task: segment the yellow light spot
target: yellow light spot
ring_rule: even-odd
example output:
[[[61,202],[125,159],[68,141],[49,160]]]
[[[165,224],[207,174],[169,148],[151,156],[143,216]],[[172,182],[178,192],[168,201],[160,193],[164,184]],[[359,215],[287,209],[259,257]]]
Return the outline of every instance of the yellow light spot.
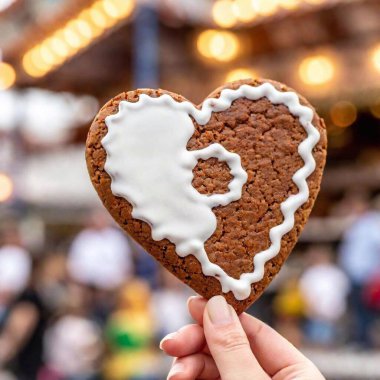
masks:
[[[34,66],[39,70],[42,72],[46,72],[50,70],[52,66],[52,65],[47,62],[44,58],[41,53],[43,50],[41,52],[41,45],[37,45],[37,46],[33,48],[30,52],[31,61]]]
[[[338,127],[345,128],[349,126],[355,122],[357,118],[357,111],[355,105],[350,102],[346,101],[340,101],[333,105],[330,111],[330,116],[333,123]]]
[[[334,64],[332,60],[326,56],[321,55],[317,55],[311,57],[305,58],[301,63],[299,67],[299,75],[301,79],[305,84],[312,85],[322,85],[327,83],[333,79],[335,73],[335,69]]]
[[[118,18],[121,19],[130,16],[133,11],[135,7],[135,1],[133,0],[110,0],[108,1],[112,1],[115,6],[118,10]]]
[[[86,39],[91,40],[93,37],[93,31],[90,23],[84,20],[78,19],[73,21],[76,28],[80,35]]]
[[[103,29],[107,28],[110,24],[106,16],[102,12],[95,8],[93,8],[89,10],[89,16],[92,23]]]
[[[75,49],[79,49],[82,45],[81,38],[75,30],[69,26],[67,27],[65,27],[62,33],[64,38],[66,42],[71,48]]]
[[[0,90],[4,90],[9,88],[15,83],[16,77],[16,73],[13,67],[9,64],[4,62],[0,62]]]
[[[226,82],[231,82],[243,79],[252,78],[256,78],[258,77],[257,73],[253,70],[249,68],[238,68],[228,72],[225,79]]]
[[[200,54],[207,58],[213,59],[218,61],[227,62],[233,60],[238,55],[239,49],[239,41],[236,35],[230,32],[225,31],[207,30],[198,35],[197,46],[198,50]]]
[[[12,195],[14,186],[12,181],[10,177],[4,173],[0,173],[0,202],[4,202],[8,200]]]
[[[254,8],[252,0],[235,0],[235,1],[233,5],[233,10],[238,20],[244,22],[249,22],[253,20],[257,15],[257,13]]]
[[[29,51],[23,56],[22,63],[24,71],[29,75],[36,78],[41,77],[47,73],[48,69],[43,69],[36,66],[33,61],[32,56],[32,51]]]
[[[370,110],[373,116],[380,119],[380,97],[376,99],[370,107]]]
[[[212,10],[212,16],[214,21],[217,25],[221,27],[228,28],[233,27],[237,22],[237,17],[234,11],[234,3],[230,0],[219,0],[214,3]]]
[[[274,14],[277,10],[278,6],[278,0],[252,0],[253,7],[256,11],[258,13],[263,16],[270,16]]]
[[[54,36],[50,38],[45,42],[48,47],[52,50],[52,52],[62,58],[67,58],[70,54],[70,48],[62,37],[60,37]]]
[[[301,0],[277,0],[279,5],[280,6],[285,9],[292,10],[296,9],[300,4],[301,2]]]
[[[307,3],[313,5],[319,5],[325,2],[327,0],[303,0]]]
[[[376,47],[375,48],[372,53],[372,60],[374,68],[379,72],[380,72],[380,45]]]
[[[104,11],[108,16],[112,18],[117,19],[119,18],[119,14],[117,6],[116,6],[112,0],[102,0],[102,7]]]

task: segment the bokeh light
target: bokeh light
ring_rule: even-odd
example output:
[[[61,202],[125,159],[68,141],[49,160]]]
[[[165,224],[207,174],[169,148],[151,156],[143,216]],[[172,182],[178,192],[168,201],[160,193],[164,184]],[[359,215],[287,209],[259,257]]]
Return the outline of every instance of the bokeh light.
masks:
[[[16,73],[14,69],[10,64],[3,62],[0,61],[0,90],[4,90],[9,88],[15,83],[16,77]]]
[[[333,123],[335,125],[338,127],[345,128],[351,125],[356,121],[357,117],[357,110],[354,104],[348,101],[339,101],[332,106],[330,110],[330,116]]]
[[[214,3],[212,10],[212,17],[215,23],[219,26],[224,28],[228,28],[232,27],[236,24],[238,20],[236,15],[234,11],[234,4],[232,0],[219,0]]]
[[[233,5],[233,10],[238,20],[242,22],[249,22],[253,20],[257,16],[257,12],[254,8],[253,1],[251,0],[235,0],[234,4]]]
[[[225,82],[231,82],[243,79],[252,78],[257,78],[258,76],[257,72],[254,70],[250,68],[245,68],[241,67],[243,68],[237,68],[232,70],[228,72],[225,78]]]
[[[8,175],[4,173],[0,173],[0,202],[4,202],[8,200],[9,200],[13,193],[14,186],[12,180]]]
[[[285,9],[290,10],[296,9],[301,3],[301,0],[277,0],[279,6]]]
[[[257,13],[263,16],[270,16],[274,14],[277,11],[278,7],[278,0],[252,0],[252,3],[254,8]]]
[[[124,19],[130,16],[135,8],[136,4],[135,0],[98,0],[88,7],[82,10],[79,14],[69,21],[61,28],[48,37],[39,44],[25,53],[22,60],[24,71],[29,75],[33,77],[40,77],[45,75],[50,71],[77,53],[80,49],[84,48],[107,29],[115,25],[119,20]]]
[[[370,110],[373,116],[380,119],[380,97],[376,99],[375,100],[370,107]]]
[[[379,45],[375,47],[372,53],[372,62],[375,69],[380,73],[380,45]]]
[[[227,31],[207,30],[199,35],[197,39],[197,48],[199,52],[203,57],[223,62],[227,62],[232,60],[237,57],[240,47],[239,39],[235,34]]]
[[[299,67],[299,75],[301,79],[305,84],[310,85],[321,85],[325,84],[329,82],[333,79],[335,72],[335,66],[333,61],[329,57],[322,55],[315,55],[317,56],[306,57],[301,63]]]

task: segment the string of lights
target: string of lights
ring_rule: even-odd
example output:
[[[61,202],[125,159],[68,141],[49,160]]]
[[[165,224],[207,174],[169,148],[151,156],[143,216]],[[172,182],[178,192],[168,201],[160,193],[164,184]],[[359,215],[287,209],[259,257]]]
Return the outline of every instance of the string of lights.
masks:
[[[107,30],[131,15],[135,8],[135,0],[99,0],[84,9],[72,19],[68,20],[62,28],[60,28],[27,51],[23,56],[22,63],[24,71],[31,77],[42,77],[59,66],[85,48],[102,35]]]

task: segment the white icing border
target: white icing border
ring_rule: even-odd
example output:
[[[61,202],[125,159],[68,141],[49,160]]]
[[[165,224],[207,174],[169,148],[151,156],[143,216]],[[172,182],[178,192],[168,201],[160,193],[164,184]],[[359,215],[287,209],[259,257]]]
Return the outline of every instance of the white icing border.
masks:
[[[105,122],[119,119],[125,103],[134,107],[141,107],[148,99],[183,110],[193,117],[198,124],[203,125],[207,124],[211,117],[212,113],[227,110],[235,99],[244,97],[254,101],[265,97],[273,104],[283,104],[288,107],[291,114],[297,117],[307,133],[306,139],[302,141],[298,147],[298,151],[305,164],[291,178],[298,188],[299,192],[288,197],[280,206],[284,219],[282,223],[269,229],[269,236],[271,244],[266,250],[256,253],[254,257],[254,272],[241,274],[240,279],[235,279],[229,276],[218,266],[210,262],[204,249],[193,253],[201,263],[203,272],[207,275],[212,275],[220,280],[223,292],[233,291],[236,299],[241,300],[248,298],[251,292],[251,285],[264,277],[265,264],[279,254],[283,236],[293,229],[295,220],[294,216],[297,209],[307,202],[309,195],[309,188],[306,180],[315,169],[316,165],[312,152],[314,148],[320,139],[320,134],[318,130],[312,123],[314,112],[311,108],[300,104],[297,94],[293,92],[284,92],[277,90],[271,83],[265,83],[258,86],[243,85],[236,89],[225,89],[221,91],[219,98],[208,98],[203,103],[201,109],[196,108],[193,104],[187,101],[177,102],[170,96],[165,94],[155,99],[145,94],[141,94],[138,101],[133,103],[125,101],[120,102],[118,113],[107,117]],[[104,147],[107,141],[107,134],[102,141]]]

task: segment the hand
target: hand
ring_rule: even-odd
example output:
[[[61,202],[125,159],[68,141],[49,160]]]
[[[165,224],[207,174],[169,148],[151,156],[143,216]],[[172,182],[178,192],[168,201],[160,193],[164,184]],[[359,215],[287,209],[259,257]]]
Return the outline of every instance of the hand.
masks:
[[[168,376],[168,380],[214,380],[218,379],[227,380],[325,380],[317,368],[290,343],[270,327],[257,319],[244,313],[239,318],[233,308],[227,304],[223,296],[217,296],[207,301],[200,297],[190,297],[188,304],[189,310],[191,315],[197,323],[183,327],[178,332],[170,334],[163,339],[160,346],[168,355],[175,357],[173,364]]]

